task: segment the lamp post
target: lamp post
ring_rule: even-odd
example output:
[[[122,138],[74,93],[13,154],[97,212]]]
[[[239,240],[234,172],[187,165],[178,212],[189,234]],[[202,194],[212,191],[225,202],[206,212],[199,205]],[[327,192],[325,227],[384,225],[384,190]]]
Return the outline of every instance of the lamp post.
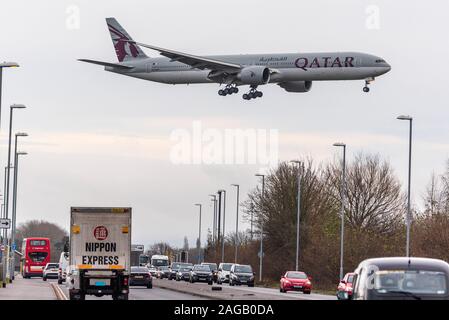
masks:
[[[334,143],[333,146],[343,148],[342,172],[342,175],[341,180],[342,178],[341,187],[341,226],[340,259],[340,279],[343,279],[344,274],[343,274],[344,252],[344,234],[345,212],[345,204],[346,180],[345,182],[346,176],[346,144],[342,143]]]
[[[263,216],[263,203],[265,194],[265,175],[259,174],[254,175],[257,177],[261,177],[262,179],[262,193],[261,206],[260,219],[261,217],[260,224],[260,243],[259,262],[259,280],[261,283],[263,276],[262,278],[263,266]]]
[[[235,241],[235,264],[239,263],[238,262],[238,256],[239,236],[238,232],[239,216],[239,194],[240,186],[237,184],[230,185],[236,187],[236,222]]]
[[[409,121],[409,155],[408,178],[408,188],[407,205],[406,228],[406,256],[410,258],[410,239],[411,217],[411,172],[412,150],[412,138],[413,118],[410,116],[406,116],[402,115],[397,117],[398,120]]]
[[[221,194],[223,194],[223,228],[221,238],[221,247],[222,245],[221,252],[221,261],[224,262],[225,244],[225,222],[226,204],[226,190],[219,190],[220,198],[221,200]]]
[[[302,162],[297,160],[295,160],[290,162],[298,165],[298,172],[297,181],[298,185],[297,192],[297,220],[296,241],[296,251],[295,270],[298,271],[299,269],[299,264],[300,242],[300,230],[301,200],[301,175],[300,171],[301,171]]]
[[[11,244],[11,264],[10,268],[11,272],[11,278],[13,281],[15,277],[14,273],[15,267],[15,248],[16,248],[15,244],[16,222],[17,195],[18,176],[19,160],[19,156],[27,155],[27,152],[17,152],[17,136],[29,136],[25,133],[16,134],[15,163],[14,170],[13,193],[12,221]]]
[[[4,68],[19,67],[19,66],[17,63],[13,62],[2,62],[4,63],[0,63],[0,127],[1,125],[1,115],[2,97],[2,86],[3,74],[3,70]]]
[[[202,263],[201,262],[201,224],[202,204],[198,204],[200,203],[194,205],[199,207],[199,227],[198,244],[198,264]]]
[[[27,107],[22,104],[14,104],[10,106],[9,136],[8,149],[8,154],[7,171],[6,178],[5,201],[5,218],[8,219],[9,205],[9,200],[10,196],[9,192],[10,182],[11,154],[12,124],[13,117],[13,113],[14,109],[24,109]],[[5,277],[7,270],[7,264],[5,259],[5,255],[3,255],[3,287],[6,287],[6,277]],[[7,243],[7,230],[5,230],[5,236],[3,240],[3,244],[6,249]]]
[[[217,215],[216,206],[217,202],[215,194],[212,194],[208,195],[212,198],[211,201],[213,201],[213,221],[212,238],[214,244],[216,240],[216,213]]]

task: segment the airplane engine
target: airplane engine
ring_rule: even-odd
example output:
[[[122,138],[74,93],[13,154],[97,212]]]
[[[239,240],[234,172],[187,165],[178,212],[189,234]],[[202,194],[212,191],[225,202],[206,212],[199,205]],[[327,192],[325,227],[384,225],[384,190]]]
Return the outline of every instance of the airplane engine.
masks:
[[[266,67],[262,66],[250,66],[243,69],[242,70],[237,76],[238,80],[240,80],[243,84],[250,85],[262,85],[267,84],[270,80],[270,69]]]
[[[286,90],[288,92],[304,93],[310,91],[312,87],[312,81],[290,81],[292,82],[287,82],[279,83],[279,86]]]

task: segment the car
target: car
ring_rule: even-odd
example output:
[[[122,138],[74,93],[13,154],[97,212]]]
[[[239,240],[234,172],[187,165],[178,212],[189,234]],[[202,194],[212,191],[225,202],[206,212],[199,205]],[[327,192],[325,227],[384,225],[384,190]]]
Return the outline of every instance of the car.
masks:
[[[229,277],[229,284],[230,286],[239,285],[246,285],[249,287],[254,287],[255,278],[255,274],[252,269],[253,268],[249,265],[233,264],[231,267]]]
[[[159,279],[168,278],[170,273],[170,270],[168,266],[162,266],[157,268],[157,278]]]
[[[69,264],[69,253],[67,252],[62,252],[60,256],[59,262],[58,275],[58,284],[61,284],[66,281],[67,274],[66,270]]]
[[[426,258],[410,257],[390,257],[386,258],[375,258],[362,261],[354,272],[353,289],[352,300],[449,300],[449,264],[443,260]]]
[[[150,289],[152,288],[152,276],[148,268],[146,267],[140,267],[134,266],[136,267],[131,267],[131,270],[129,280],[129,285],[132,286],[145,286]]]
[[[306,294],[310,294],[312,290],[312,281],[311,283],[312,278],[308,276],[305,272],[297,271],[288,271],[280,278],[280,292],[285,293],[289,291],[300,291]]]
[[[210,263],[204,262],[200,264],[209,266],[211,271],[212,271],[213,275],[213,282],[217,283],[218,267],[216,263]]]
[[[47,263],[43,271],[43,281],[45,281],[48,279],[58,279],[58,277],[59,263]]]
[[[217,283],[220,284],[224,283],[229,282],[229,277],[231,266],[232,268],[233,263],[220,263],[218,269],[217,279]]]
[[[208,265],[194,265],[192,270],[190,272],[189,281],[190,283],[199,282],[206,282],[210,285],[214,284],[213,283],[213,273]]]
[[[147,267],[149,271],[152,276],[153,277],[157,277],[157,270],[158,272],[157,268],[151,265],[147,265]]]
[[[176,281],[182,281],[180,280],[189,281],[190,277],[190,272],[193,268],[193,266],[182,266],[178,271],[176,274]]]
[[[337,288],[337,298],[340,300],[350,300],[352,297],[353,291],[353,287],[354,273],[347,273],[344,277],[340,282]]]
[[[170,272],[168,275],[168,280],[171,280],[176,279],[176,275],[180,268],[185,266],[189,266],[192,267],[194,266],[190,263],[180,262],[173,262],[170,267]]]

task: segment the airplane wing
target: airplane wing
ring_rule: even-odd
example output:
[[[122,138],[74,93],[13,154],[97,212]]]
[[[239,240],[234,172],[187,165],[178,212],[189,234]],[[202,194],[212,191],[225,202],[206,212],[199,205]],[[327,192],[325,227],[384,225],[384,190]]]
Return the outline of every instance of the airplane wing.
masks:
[[[135,67],[131,66],[125,65],[113,63],[99,61],[95,60],[83,59],[78,59],[78,61],[90,63],[104,66],[108,67],[112,67],[120,69],[132,69]]]
[[[243,69],[241,65],[218,60],[193,55],[162,48],[150,45],[140,43],[133,41],[127,41],[137,45],[157,51],[162,55],[169,58],[173,61],[178,61],[180,62],[202,70],[207,69],[219,71],[237,72]]]

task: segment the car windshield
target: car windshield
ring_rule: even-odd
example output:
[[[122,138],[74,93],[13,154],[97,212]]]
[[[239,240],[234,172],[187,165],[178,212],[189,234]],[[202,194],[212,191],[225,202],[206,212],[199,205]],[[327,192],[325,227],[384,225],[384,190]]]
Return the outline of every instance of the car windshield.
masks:
[[[30,259],[34,262],[41,262],[45,261],[46,258],[48,254],[47,252],[30,252],[29,255]]]
[[[199,266],[195,266],[193,270],[198,271],[205,271],[209,272],[210,270],[209,266],[205,265],[197,265]]]
[[[187,272],[193,269],[189,267],[181,267],[180,270],[182,272]]]
[[[298,279],[307,279],[307,275],[303,272],[288,272],[286,276],[287,278]]]
[[[46,269],[59,268],[59,264],[48,264],[46,268]]]
[[[170,268],[167,266],[161,266],[163,267],[159,267],[159,270],[165,271],[163,270],[167,270]]]
[[[147,268],[141,267],[131,267],[131,272],[140,273],[147,273],[149,270]]]
[[[233,264],[226,264],[226,263],[222,265],[222,270],[226,271],[230,271],[231,268]]]
[[[212,264],[202,264],[207,266],[209,267],[211,271],[217,270],[218,268],[217,269],[217,264],[216,264],[210,263]]]
[[[236,273],[252,273],[252,270],[251,266],[245,265],[238,265],[240,266],[235,266],[234,271]]]
[[[443,295],[447,293],[447,285],[446,277],[444,272],[417,270],[385,270],[375,272],[374,277],[374,288],[379,293],[388,293],[394,291],[409,292],[415,294],[430,294]]]

